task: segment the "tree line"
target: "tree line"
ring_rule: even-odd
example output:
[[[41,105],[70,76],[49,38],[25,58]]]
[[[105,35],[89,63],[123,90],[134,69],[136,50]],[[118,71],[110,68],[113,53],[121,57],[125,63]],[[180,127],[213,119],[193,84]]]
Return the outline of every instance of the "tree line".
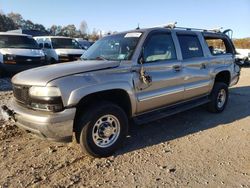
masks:
[[[49,34],[47,35],[67,36],[77,38],[82,38],[89,39],[94,41],[102,37],[102,34],[100,30],[94,29],[90,34],[88,31],[88,27],[87,22],[83,20],[80,24],[79,28],[78,28],[73,24],[69,24],[65,26],[55,25],[53,25],[49,28],[45,28],[42,24],[34,23],[30,20],[26,20],[18,13],[14,13],[12,12],[8,14],[5,14],[0,11],[0,31],[5,31],[18,29],[37,30]],[[250,38],[246,38],[242,39],[233,39],[236,48],[249,49],[250,49]],[[109,31],[108,33],[114,33],[110,31]]]
[[[36,30],[40,31],[49,35],[66,36],[77,38],[83,38],[95,41],[101,37],[102,33],[96,29],[94,29],[90,34],[88,31],[88,27],[87,22],[83,20],[80,24],[79,28],[78,28],[73,24],[69,24],[65,26],[55,25],[53,25],[49,28],[45,28],[42,24],[34,23],[30,20],[25,20],[22,16],[21,14],[12,12],[8,14],[5,14],[0,11],[0,32],[4,32],[6,31],[19,29],[28,30]]]

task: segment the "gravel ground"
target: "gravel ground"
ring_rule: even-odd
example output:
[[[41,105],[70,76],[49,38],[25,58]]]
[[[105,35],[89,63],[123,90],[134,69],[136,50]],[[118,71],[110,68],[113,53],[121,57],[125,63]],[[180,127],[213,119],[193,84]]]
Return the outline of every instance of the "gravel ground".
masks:
[[[230,98],[226,110],[220,114],[211,114],[201,107],[164,119],[142,126],[134,126],[124,148],[111,157],[99,159],[91,158],[81,153],[80,148],[75,142],[66,144],[62,143],[56,143],[40,139],[20,130],[12,123],[0,120],[0,187],[98,187],[250,187],[250,116],[250,69],[244,67],[240,81],[236,86],[230,89]],[[8,104],[12,96],[11,87],[9,80],[0,79],[0,105]]]

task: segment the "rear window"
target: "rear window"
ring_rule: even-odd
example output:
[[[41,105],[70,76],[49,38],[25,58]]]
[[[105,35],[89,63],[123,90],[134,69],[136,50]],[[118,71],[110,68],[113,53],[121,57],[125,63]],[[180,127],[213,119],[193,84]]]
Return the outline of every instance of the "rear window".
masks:
[[[178,35],[178,38],[180,45],[182,53],[183,59],[188,59],[192,58],[203,57],[203,53],[201,45],[199,40],[197,36],[195,35]]]
[[[230,53],[234,53],[233,52],[232,48],[227,40],[223,38],[207,37],[205,37],[205,40],[207,44],[210,51],[211,55],[215,56],[217,55],[221,55]]]

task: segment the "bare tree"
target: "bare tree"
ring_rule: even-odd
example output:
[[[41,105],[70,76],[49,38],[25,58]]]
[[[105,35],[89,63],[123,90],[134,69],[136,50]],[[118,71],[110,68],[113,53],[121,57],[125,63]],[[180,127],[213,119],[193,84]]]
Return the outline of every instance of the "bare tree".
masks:
[[[81,21],[79,28],[81,34],[83,35],[87,35],[87,31],[88,27],[87,22],[83,20],[84,21]]]
[[[10,12],[12,13],[7,14],[7,18],[8,17],[13,20],[13,21],[17,26],[21,28],[22,27],[25,25],[25,21],[21,15],[22,14],[16,13]]]

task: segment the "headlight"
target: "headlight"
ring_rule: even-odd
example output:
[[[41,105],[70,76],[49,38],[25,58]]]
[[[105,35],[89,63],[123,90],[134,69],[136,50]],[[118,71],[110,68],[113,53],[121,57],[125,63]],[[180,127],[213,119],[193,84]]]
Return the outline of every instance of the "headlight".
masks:
[[[13,61],[15,58],[15,56],[13,55],[10,55],[6,56],[6,59],[9,61]]]
[[[61,92],[60,92],[59,88],[55,87],[44,87],[36,86],[32,86],[29,90],[29,95],[35,97],[57,97],[61,96]]]
[[[55,87],[47,87],[33,86],[29,89],[30,101],[30,107],[36,110],[49,111],[53,112],[57,112],[63,110],[63,104],[61,96],[61,92],[60,92],[59,88]]]
[[[16,64],[16,60],[15,62],[16,56],[11,54],[6,54],[4,57],[4,63],[7,64]]]

